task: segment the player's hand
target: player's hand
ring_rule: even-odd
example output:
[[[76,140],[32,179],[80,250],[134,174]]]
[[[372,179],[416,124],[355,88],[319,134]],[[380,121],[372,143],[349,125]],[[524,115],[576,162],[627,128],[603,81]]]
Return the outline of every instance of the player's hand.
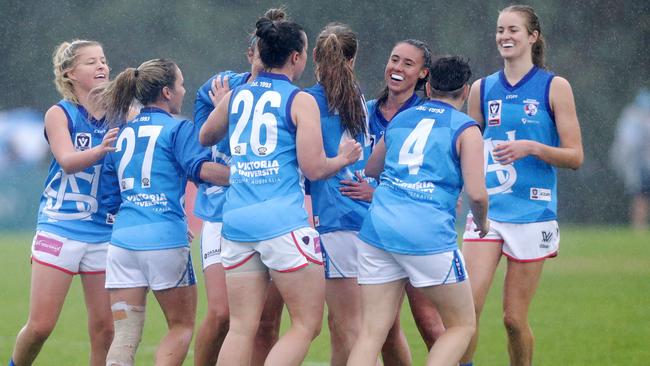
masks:
[[[119,133],[119,128],[115,127],[107,131],[103,138],[102,143],[98,146],[101,156],[104,156],[106,153],[115,151],[116,147],[114,145],[115,140],[116,142],[118,131]]]
[[[222,78],[221,74],[218,74],[213,80],[211,85],[211,89],[208,93],[211,100],[215,108],[223,98],[230,90],[228,81],[229,79],[227,75]]]
[[[192,243],[194,239],[195,236],[193,232],[188,227],[187,234],[187,238],[189,243]]]
[[[485,237],[488,233],[490,228],[490,221],[486,218],[484,222],[479,222],[477,218],[475,217],[472,218],[476,226],[475,230],[474,231],[479,233],[479,237],[481,238]]]
[[[355,172],[355,175],[358,181],[352,180],[341,180],[340,184],[344,185],[339,188],[339,189],[342,194],[352,199],[370,202],[372,201],[372,197],[375,189],[363,178],[359,172]]]
[[[360,158],[362,150],[361,145],[353,139],[345,139],[339,144],[338,154],[337,156],[341,157],[345,162],[345,166],[355,163]]]
[[[498,144],[493,150],[492,155],[496,161],[502,165],[512,164],[515,161],[525,157],[531,154],[532,150],[532,141],[526,140],[517,140],[515,141],[509,141]]]

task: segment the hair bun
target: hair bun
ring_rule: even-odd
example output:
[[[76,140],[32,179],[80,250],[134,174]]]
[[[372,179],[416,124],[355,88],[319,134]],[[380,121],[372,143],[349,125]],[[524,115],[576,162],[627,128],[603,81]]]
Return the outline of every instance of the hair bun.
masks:
[[[274,22],[267,18],[260,18],[256,23],[256,31],[255,35],[259,38],[272,41],[278,37],[278,29]]]

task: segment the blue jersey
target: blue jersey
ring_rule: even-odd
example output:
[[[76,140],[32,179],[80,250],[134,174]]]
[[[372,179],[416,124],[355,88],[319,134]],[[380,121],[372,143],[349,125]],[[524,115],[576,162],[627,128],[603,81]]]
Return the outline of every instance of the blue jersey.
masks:
[[[202,147],[198,143],[198,127],[188,120],[178,121],[162,109],[146,107],[141,109],[140,114],[132,121],[126,124],[119,133],[116,145],[117,150],[106,157],[105,165],[107,174],[111,175],[120,188],[122,203],[115,220],[111,244],[130,250],[160,250],[188,246],[186,219],[183,204],[183,200],[187,179],[200,182],[199,175],[202,164],[210,159],[210,150]]]
[[[310,182],[310,191],[312,198],[314,221],[315,226],[320,234],[340,230],[349,230],[358,231],[369,206],[367,202],[352,199],[341,194],[339,190],[341,180],[357,180],[354,173],[358,172],[365,177],[365,166],[371,152],[371,137],[367,134],[360,134],[354,138],[363,146],[362,156],[357,162],[340,170],[336,175],[324,180]],[[330,111],[325,90],[321,84],[317,84],[311,88],[304,90],[315,98],[319,107],[322,133],[325,153],[328,158],[335,157],[338,153],[339,146],[343,137],[350,138],[341,124],[341,119],[336,111]],[[366,131],[369,131],[366,119]]]
[[[369,118],[370,133],[373,145],[379,141],[384,135],[385,130],[388,126],[390,121],[386,120],[381,111],[378,104],[378,100],[375,99],[367,102],[367,107]],[[412,107],[420,105],[426,100],[421,98],[416,94],[414,93],[399,109],[393,118],[403,111]]]
[[[225,203],[225,194],[227,187],[219,186],[208,183],[203,183],[199,185],[194,207],[194,214],[201,219],[212,222],[222,222],[223,207]],[[196,94],[194,109],[194,123],[200,128],[205,122],[212,111],[215,107],[212,102],[208,93],[211,90],[212,82],[219,74],[223,79],[227,75],[229,87],[231,90],[247,82],[251,74],[249,72],[238,74],[231,71],[225,71],[214,76],[204,83],[199,89]],[[228,145],[228,139],[223,139],[211,148],[212,152],[212,161],[222,164],[228,165],[230,158],[230,153]]]
[[[385,134],[386,154],[384,170],[380,177],[380,184],[374,194],[372,203],[359,235],[361,239],[372,245],[389,252],[411,255],[428,255],[457,249],[457,236],[455,228],[455,208],[463,183],[459,157],[456,145],[458,137],[465,129],[479,125],[465,114],[458,111],[450,105],[439,101],[428,101],[421,105],[404,111],[393,119]]]
[[[104,192],[110,189],[110,181],[104,180],[102,168],[103,159],[98,160],[91,166],[77,173],[67,175],[56,160],[52,159],[45,185],[45,189],[41,197],[38,218],[37,229],[53,233],[71,239],[89,243],[101,243],[109,241],[111,235],[113,215],[119,204],[119,196],[106,196]],[[64,111],[68,122],[68,128],[74,146],[77,151],[82,151],[100,145],[107,130],[104,121],[97,121],[86,111],[84,107],[66,100],[61,100],[57,105]],[[105,195],[104,205],[100,200]]]
[[[485,123],[484,137],[486,182],[490,203],[489,218],[499,222],[526,223],[552,220],[556,219],[557,203],[557,187],[555,167],[534,156],[528,156],[505,166],[495,161],[492,155],[493,150],[499,143],[517,140],[531,140],[554,147],[559,146],[559,138],[549,100],[549,92],[553,74],[534,66],[516,85],[510,86],[502,70],[481,80],[481,109]]]
[[[235,241],[249,242],[270,239],[309,225],[304,205],[303,177],[299,170],[296,149],[296,128],[291,116],[291,104],[299,89],[284,75],[265,73],[260,73],[253,82],[241,86],[233,91],[229,105],[229,144],[232,157],[231,163],[230,187],[227,191],[224,212],[222,232],[225,238]]]

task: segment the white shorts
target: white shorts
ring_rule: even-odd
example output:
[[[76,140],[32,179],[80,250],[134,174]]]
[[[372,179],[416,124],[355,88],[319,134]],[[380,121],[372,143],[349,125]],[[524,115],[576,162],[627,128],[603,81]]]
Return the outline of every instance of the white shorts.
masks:
[[[468,215],[464,234],[463,235],[463,245],[487,243],[497,243],[502,245],[502,253],[511,260],[519,262],[533,262],[557,256],[559,248],[560,238],[559,226],[556,220],[531,223],[507,223],[490,220],[490,230],[484,238],[480,238],[477,232],[473,230],[477,227],[474,223],[471,215]]]
[[[467,278],[463,256],[459,250],[455,250],[431,255],[406,255],[387,252],[361,241],[358,247],[358,283],[362,285],[386,283],[407,278],[414,287],[425,287],[462,282]]]
[[[87,243],[69,239],[52,233],[41,231],[37,231],[32,244],[31,250],[32,260],[40,264],[54,268],[71,275],[78,274],[104,274],[106,269],[106,256],[108,243]]]
[[[212,264],[221,263],[221,238],[222,222],[214,222],[204,221],[203,224],[201,234],[201,251],[202,269],[204,270]]]
[[[224,269],[230,270],[240,266],[253,257],[254,253],[259,253],[262,263],[268,268],[280,272],[291,272],[302,268],[306,266],[311,262],[319,265],[323,264],[321,255],[320,240],[317,231],[310,227],[304,227],[272,239],[255,242],[242,242],[232,241],[225,238],[222,239],[222,249],[221,256]]]
[[[357,263],[357,248],[360,242],[357,231],[335,231],[322,234],[321,239],[325,272],[326,279],[341,278],[356,278],[358,274]]]
[[[109,245],[107,256],[106,289],[148,287],[155,291],[194,285],[196,282],[191,259],[190,248],[186,247],[158,250],[134,251],[112,245]]]

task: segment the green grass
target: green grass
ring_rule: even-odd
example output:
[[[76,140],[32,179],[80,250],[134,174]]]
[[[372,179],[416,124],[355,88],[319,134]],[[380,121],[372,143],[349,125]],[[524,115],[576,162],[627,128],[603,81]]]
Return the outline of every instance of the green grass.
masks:
[[[531,310],[531,322],[536,338],[535,365],[647,365],[650,361],[650,253],[650,234],[635,233],[621,228],[565,227],[562,233],[561,253],[558,258],[547,262],[541,282]],[[30,264],[29,266],[29,245],[32,234],[3,233],[0,240],[0,365],[6,364],[13,346],[14,337],[27,318]],[[88,349],[85,312],[79,280],[75,279],[57,327],[41,352],[37,365],[87,365]],[[506,341],[501,319],[501,297],[504,263],[501,263],[482,318],[480,344],[475,360],[477,365],[507,365]],[[163,317],[154,299],[150,298],[143,341],[138,352],[138,364],[151,364],[156,345],[166,330]],[[405,304],[403,308],[403,324],[412,350],[415,366],[424,364],[425,350]],[[306,365],[327,364],[329,350],[328,333],[325,328],[311,348]],[[202,317],[206,308],[202,282],[198,282],[200,297],[198,315]],[[289,323],[285,313],[283,328]],[[186,365],[192,364],[189,356]]]

